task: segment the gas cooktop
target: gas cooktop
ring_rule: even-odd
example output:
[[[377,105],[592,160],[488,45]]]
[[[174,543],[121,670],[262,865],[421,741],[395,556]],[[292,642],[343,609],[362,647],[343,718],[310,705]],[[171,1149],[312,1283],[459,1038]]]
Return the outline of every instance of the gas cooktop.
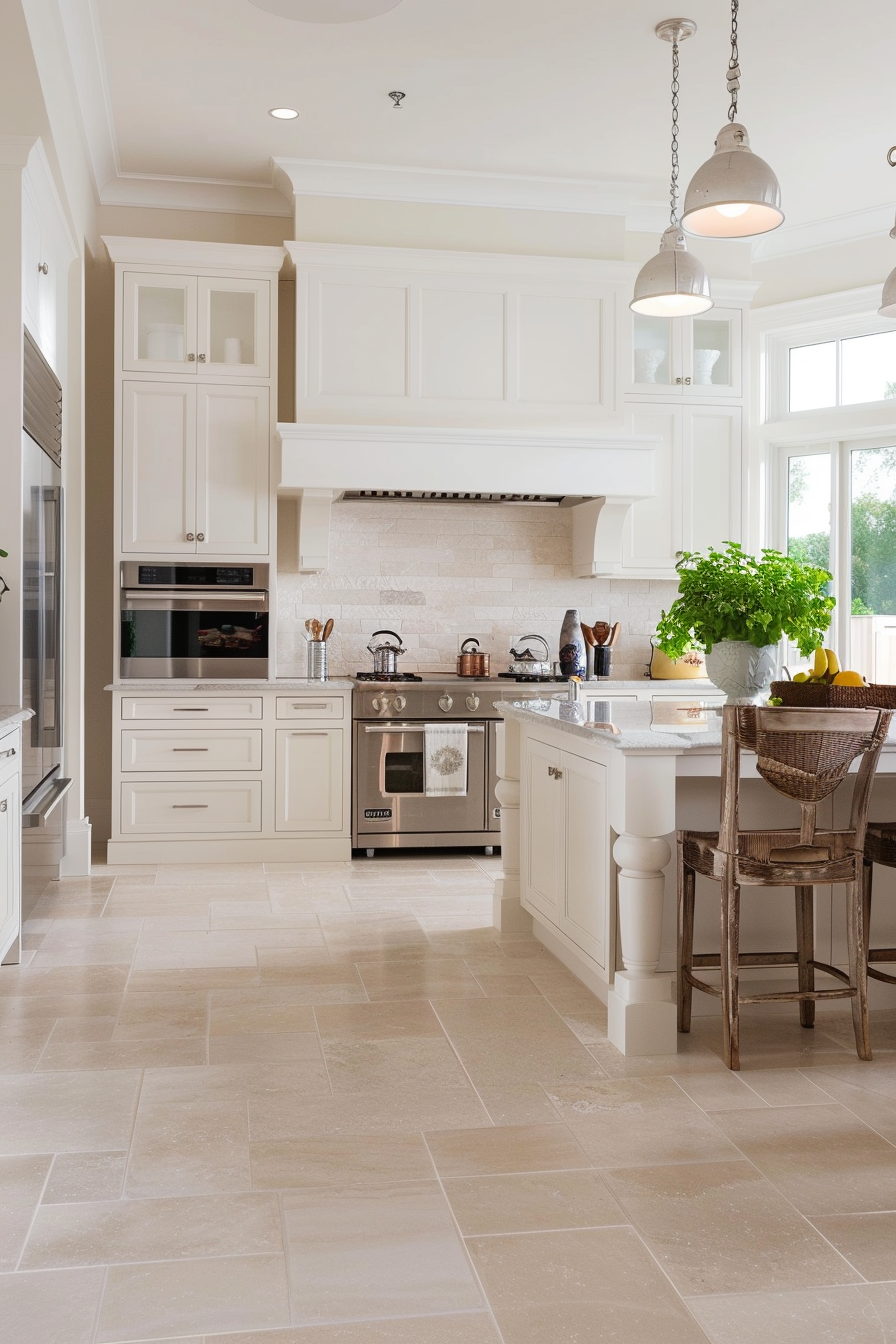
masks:
[[[397,683],[420,682],[424,679],[420,675],[408,673],[396,673],[386,674],[370,672],[357,672],[354,677],[355,681],[381,683]]]

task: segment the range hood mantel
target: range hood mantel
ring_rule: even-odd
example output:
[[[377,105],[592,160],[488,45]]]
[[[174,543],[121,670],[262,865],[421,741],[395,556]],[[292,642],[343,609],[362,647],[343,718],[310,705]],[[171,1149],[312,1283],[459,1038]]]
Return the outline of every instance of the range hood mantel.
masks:
[[[295,423],[277,425],[282,451],[279,493],[299,500],[299,569],[308,572],[327,568],[330,507],[346,490],[492,493],[499,494],[563,496],[572,499],[574,570],[577,578],[611,574],[621,571],[623,527],[631,504],[654,495],[654,437],[610,434],[576,438],[466,429]]]

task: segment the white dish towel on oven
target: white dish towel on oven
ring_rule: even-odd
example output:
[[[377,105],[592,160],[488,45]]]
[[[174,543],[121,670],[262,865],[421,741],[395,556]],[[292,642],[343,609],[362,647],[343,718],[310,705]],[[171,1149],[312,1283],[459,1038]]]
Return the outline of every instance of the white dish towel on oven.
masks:
[[[425,796],[433,797],[467,796],[467,755],[468,725],[464,723],[425,723],[424,729],[425,771]]]

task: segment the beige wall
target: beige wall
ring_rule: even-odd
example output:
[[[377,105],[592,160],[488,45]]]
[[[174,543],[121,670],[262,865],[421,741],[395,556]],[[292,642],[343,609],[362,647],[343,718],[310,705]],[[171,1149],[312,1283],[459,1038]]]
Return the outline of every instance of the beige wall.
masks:
[[[896,266],[896,244],[885,232],[880,236],[834,247],[812,250],[755,264],[753,268],[754,279],[762,282],[753,302],[753,307],[760,307],[872,285],[882,285],[887,276]]]

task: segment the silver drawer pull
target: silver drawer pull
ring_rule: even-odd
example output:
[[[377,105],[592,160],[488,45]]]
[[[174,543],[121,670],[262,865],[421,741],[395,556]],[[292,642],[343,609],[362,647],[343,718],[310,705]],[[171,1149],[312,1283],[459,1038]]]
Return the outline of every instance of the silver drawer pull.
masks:
[[[1,752],[0,753],[0,758],[4,758],[13,757],[16,755],[16,748],[10,748]]]
[[[425,728],[421,722],[411,723],[388,722],[380,724],[366,724],[363,731],[367,734],[379,734],[401,732],[410,732],[423,734]],[[481,725],[466,725],[467,734],[480,734],[485,732],[485,727]]]
[[[201,810],[208,809],[209,805],[205,804],[196,804],[180,805],[176,804],[172,806],[174,810],[184,810],[197,809]]]
[[[207,752],[211,749],[207,748],[173,748],[172,751],[175,752]]]
[[[291,706],[295,710],[303,710],[307,709],[324,710],[329,708],[329,702],[304,702],[302,703],[295,703]]]
[[[301,731],[294,731],[289,735],[298,736],[305,738],[316,737],[327,737],[328,733],[325,731],[307,731],[303,730]]]
[[[172,707],[172,712],[209,712],[208,707]]]

